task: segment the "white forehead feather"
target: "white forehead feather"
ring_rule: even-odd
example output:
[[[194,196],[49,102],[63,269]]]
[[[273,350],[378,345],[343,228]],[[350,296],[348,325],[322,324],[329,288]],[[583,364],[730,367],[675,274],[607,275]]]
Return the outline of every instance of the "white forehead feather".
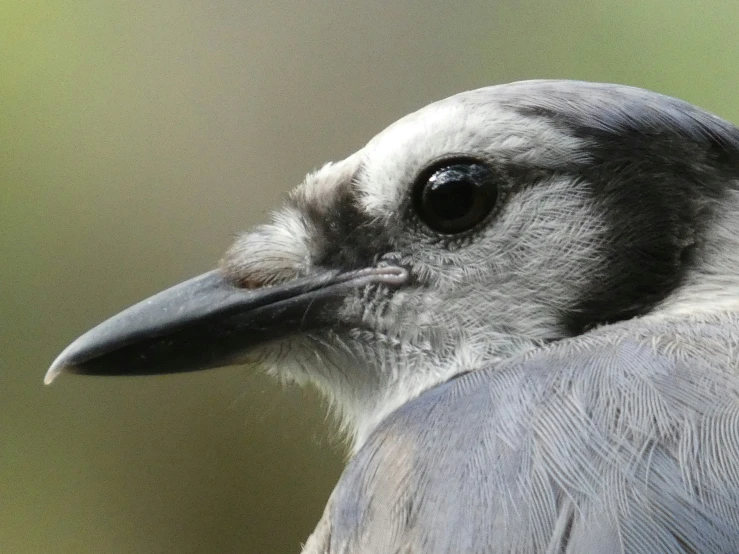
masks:
[[[321,207],[329,207],[338,186],[353,181],[358,188],[358,197],[364,210],[373,217],[381,218],[394,217],[408,187],[420,172],[436,159],[457,155],[492,157],[517,165],[553,168],[561,165],[563,160],[580,159],[587,150],[582,140],[553,125],[547,119],[531,115],[524,115],[500,103],[500,98],[496,93],[502,87],[489,87],[459,94],[429,105],[397,121],[372,139],[364,148],[342,161],[327,164],[306,177],[304,182],[294,193],[294,199]]]
[[[436,159],[457,155],[492,157],[517,165],[553,168],[561,165],[563,160],[581,157],[585,149],[582,140],[553,125],[547,119],[521,114],[496,102],[495,86],[456,95],[428,106],[399,120],[378,135],[360,152],[363,156],[363,176],[358,182],[361,201],[365,210],[374,217],[388,217],[395,213],[408,186],[420,172]]]
[[[307,175],[303,183],[293,191],[292,196],[299,206],[302,203],[308,203],[319,209],[324,208],[330,208],[336,191],[339,186],[352,180],[360,166],[362,154],[362,150],[341,161],[327,163],[317,170]]]

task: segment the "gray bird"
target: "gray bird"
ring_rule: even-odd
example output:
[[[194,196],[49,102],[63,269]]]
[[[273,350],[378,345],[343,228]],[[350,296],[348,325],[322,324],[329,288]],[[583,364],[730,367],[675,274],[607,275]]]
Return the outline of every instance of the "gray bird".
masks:
[[[473,90],[430,105],[390,126],[356,154],[312,172],[268,223],[237,239],[217,270],[171,288],[113,317],[73,342],[48,369],[47,384],[62,371],[91,374],[148,374],[196,370],[244,362],[258,365],[279,379],[315,385],[329,398],[353,445],[352,457],[303,551],[307,554],[678,553],[739,553],[739,129],[717,117],[677,99],[626,86],[566,81],[530,81]]]

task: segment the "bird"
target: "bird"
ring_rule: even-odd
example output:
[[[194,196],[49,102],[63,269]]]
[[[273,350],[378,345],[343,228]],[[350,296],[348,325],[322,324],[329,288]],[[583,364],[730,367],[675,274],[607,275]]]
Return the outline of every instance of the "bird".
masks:
[[[630,86],[565,80],[532,80],[492,86],[460,93],[429,105],[395,122],[346,159],[327,164],[310,173],[265,223],[237,237],[215,270],[170,288],[108,319],[70,344],[49,367],[46,384],[63,372],[93,375],[144,375],[190,371],[247,363],[282,381],[314,386],[325,395],[349,443],[350,457],[316,528],[303,547],[303,554],[574,554],[739,553],[739,128],[683,100]]]

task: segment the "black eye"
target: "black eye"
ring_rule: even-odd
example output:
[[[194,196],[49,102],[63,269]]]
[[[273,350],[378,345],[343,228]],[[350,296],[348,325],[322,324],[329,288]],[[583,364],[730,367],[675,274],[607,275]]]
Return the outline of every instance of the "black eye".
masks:
[[[496,176],[491,169],[481,163],[469,162],[454,162],[432,170],[430,174],[422,175],[414,191],[414,207],[421,220],[433,230],[447,234],[454,234],[469,230],[481,222],[494,207],[497,199],[497,181]]]

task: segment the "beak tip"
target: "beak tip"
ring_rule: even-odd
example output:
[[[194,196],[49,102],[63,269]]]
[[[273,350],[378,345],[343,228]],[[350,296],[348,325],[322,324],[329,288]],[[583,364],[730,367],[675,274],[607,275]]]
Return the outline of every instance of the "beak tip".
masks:
[[[58,364],[54,362],[44,376],[44,385],[50,385],[59,375],[64,369],[64,364]]]
[[[64,371],[65,365],[64,361],[58,357],[52,364],[49,368],[45,375],[44,380],[44,385],[49,385],[55,380],[58,375]]]
[[[60,353],[52,363],[44,376],[44,385],[50,385],[60,374],[65,372],[74,365],[73,361],[74,357],[70,352],[74,343]]]

